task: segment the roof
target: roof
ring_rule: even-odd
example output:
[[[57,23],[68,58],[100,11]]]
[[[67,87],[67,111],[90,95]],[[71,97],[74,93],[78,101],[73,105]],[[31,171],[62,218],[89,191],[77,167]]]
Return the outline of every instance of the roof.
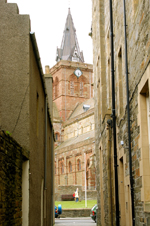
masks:
[[[68,15],[67,17],[65,26],[62,40],[61,47],[59,48],[57,48],[56,59],[57,62],[61,60],[68,60],[73,61],[84,62],[83,52],[80,52],[79,46],[76,34],[76,30],[74,26],[73,20],[71,15],[70,8],[68,10]]]
[[[90,131],[86,133],[82,134],[78,136],[67,140],[63,142],[60,146],[55,149],[56,151],[71,145],[76,144],[80,142],[81,142],[91,139],[95,137],[95,130],[91,130],[93,131]]]
[[[88,110],[92,109],[93,107],[94,109],[94,98],[90,98],[92,99],[89,99],[84,102],[80,104],[75,108],[73,112],[69,118],[70,119],[74,118],[81,114],[85,112],[84,108],[83,107],[85,104],[87,106],[88,104],[89,108]]]

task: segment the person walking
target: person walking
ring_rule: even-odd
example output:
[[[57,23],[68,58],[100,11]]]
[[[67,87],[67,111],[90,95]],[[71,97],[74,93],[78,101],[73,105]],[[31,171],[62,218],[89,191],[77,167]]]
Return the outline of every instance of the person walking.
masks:
[[[79,198],[78,189],[77,187],[75,194],[75,202],[78,202]]]

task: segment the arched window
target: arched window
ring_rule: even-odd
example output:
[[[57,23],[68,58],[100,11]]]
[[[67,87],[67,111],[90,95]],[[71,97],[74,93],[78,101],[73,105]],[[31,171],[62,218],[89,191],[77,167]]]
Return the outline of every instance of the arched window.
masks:
[[[70,81],[70,95],[74,95],[74,81]]]
[[[83,96],[83,82],[80,82],[80,96]]]
[[[57,142],[59,139],[59,133],[57,133],[59,132],[55,133],[55,138]]]
[[[90,165],[90,160],[88,158],[87,163],[87,167],[91,166]]]
[[[69,163],[69,173],[72,172],[72,164],[70,160]]]
[[[55,99],[55,83],[53,83],[53,99]]]
[[[77,170],[80,171],[81,169],[81,160],[79,158],[77,161]]]
[[[65,173],[64,172],[64,163],[62,161],[61,166],[61,174]]]
[[[58,97],[59,93],[59,89],[58,84],[59,86],[59,81],[57,77],[56,76],[55,85],[55,98]]]

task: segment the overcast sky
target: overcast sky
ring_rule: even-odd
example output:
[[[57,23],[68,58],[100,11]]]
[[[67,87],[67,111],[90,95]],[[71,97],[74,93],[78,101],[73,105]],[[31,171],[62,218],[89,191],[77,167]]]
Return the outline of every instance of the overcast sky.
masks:
[[[93,63],[92,48],[92,40],[90,36],[88,36],[91,28],[92,18],[92,0],[7,0],[8,3],[17,3],[19,10],[19,14],[29,14],[31,22],[31,31],[34,32],[36,37],[42,64],[44,73],[45,71],[45,65],[49,65],[51,67],[56,64],[55,58],[56,56],[56,50],[57,46],[60,48],[63,35],[63,31],[65,26],[66,19],[68,14],[68,8],[70,7],[73,20],[76,30],[77,38],[79,43],[80,51],[84,50],[83,51],[85,62],[91,64]]]

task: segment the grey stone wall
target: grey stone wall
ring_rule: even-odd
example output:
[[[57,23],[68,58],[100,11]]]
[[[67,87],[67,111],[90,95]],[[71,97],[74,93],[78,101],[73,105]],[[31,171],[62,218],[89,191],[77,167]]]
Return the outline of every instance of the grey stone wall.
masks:
[[[16,141],[3,131],[0,131],[0,226],[4,225],[7,226],[13,225],[17,226],[21,226],[22,224],[22,167],[23,157],[22,155],[23,151],[19,144]]]
[[[69,218],[84,217],[90,217],[90,213],[91,209],[89,208],[85,208],[87,209],[62,209],[62,214],[59,216],[62,218]]]

